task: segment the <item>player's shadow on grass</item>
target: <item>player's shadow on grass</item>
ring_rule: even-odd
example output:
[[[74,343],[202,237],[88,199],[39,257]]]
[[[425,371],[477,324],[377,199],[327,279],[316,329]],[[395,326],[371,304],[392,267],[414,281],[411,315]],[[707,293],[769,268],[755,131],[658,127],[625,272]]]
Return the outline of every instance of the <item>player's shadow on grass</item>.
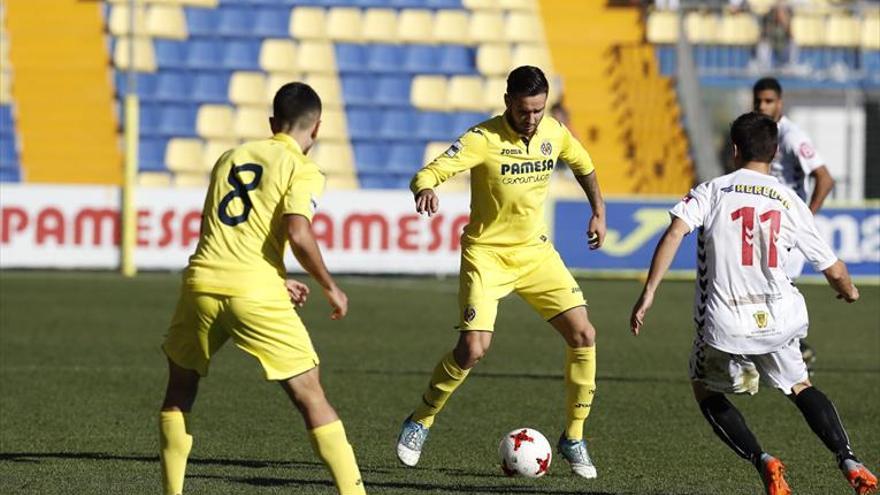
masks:
[[[637,376],[603,375],[599,373],[596,380],[606,382],[633,383],[666,383],[679,384],[688,382],[687,377]],[[472,375],[480,378],[499,379],[523,379],[557,381],[563,380],[564,376],[560,373],[526,373],[490,372],[475,370]],[[430,375],[430,370],[388,370],[343,368],[328,370],[331,373],[395,376],[399,375],[413,375],[422,377]]]

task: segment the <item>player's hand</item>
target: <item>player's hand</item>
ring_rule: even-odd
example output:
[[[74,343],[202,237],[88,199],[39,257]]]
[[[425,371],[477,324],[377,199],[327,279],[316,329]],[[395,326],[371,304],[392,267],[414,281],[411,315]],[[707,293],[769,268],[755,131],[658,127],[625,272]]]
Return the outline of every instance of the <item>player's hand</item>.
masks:
[[[633,335],[638,336],[643,325],[646,314],[652,305],[654,296],[652,292],[643,292],[633,308],[630,321]]]
[[[348,308],[348,303],[347,296],[339,287],[334,285],[329,289],[324,289],[324,292],[333,310],[330,316],[331,320],[340,320],[346,316]]]
[[[284,283],[291,301],[296,307],[301,307],[306,303],[310,290],[308,286],[294,279],[287,279]]]
[[[418,192],[415,198],[416,210],[420,215],[426,213],[430,217],[437,213],[439,206],[439,199],[434,190],[429,188],[430,189],[424,189]]]
[[[848,303],[852,303],[857,301],[860,298],[860,294],[856,286],[852,285],[851,291],[847,294],[838,294],[836,299],[842,299]]]
[[[603,216],[598,216],[594,214],[591,218],[587,229],[588,243],[590,249],[593,250],[600,248],[603,244],[606,232],[606,223]]]

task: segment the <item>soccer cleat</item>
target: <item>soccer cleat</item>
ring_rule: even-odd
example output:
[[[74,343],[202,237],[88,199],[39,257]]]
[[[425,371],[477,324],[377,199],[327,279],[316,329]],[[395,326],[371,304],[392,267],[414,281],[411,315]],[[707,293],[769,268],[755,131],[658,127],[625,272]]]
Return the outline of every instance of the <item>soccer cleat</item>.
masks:
[[[418,463],[423,446],[430,430],[412,419],[410,415],[404,422],[398,439],[397,450],[397,454],[398,458],[404,465],[412,467]]]
[[[800,350],[802,354],[802,358],[807,367],[809,374],[812,375],[814,371],[813,369],[816,359],[816,353],[813,347],[804,340],[800,340]]]
[[[767,455],[767,459],[763,463],[762,473],[762,478],[764,482],[767,495],[791,495],[792,491],[784,478],[785,467],[780,460]]]
[[[878,480],[863,464],[854,461],[850,462],[845,462],[843,468],[845,476],[857,495],[867,495],[876,492],[878,487]]]
[[[593,479],[597,477],[597,471],[588,453],[585,440],[571,440],[566,438],[563,433],[560,437],[557,447],[559,454],[569,462],[572,472],[579,476],[589,479]]]

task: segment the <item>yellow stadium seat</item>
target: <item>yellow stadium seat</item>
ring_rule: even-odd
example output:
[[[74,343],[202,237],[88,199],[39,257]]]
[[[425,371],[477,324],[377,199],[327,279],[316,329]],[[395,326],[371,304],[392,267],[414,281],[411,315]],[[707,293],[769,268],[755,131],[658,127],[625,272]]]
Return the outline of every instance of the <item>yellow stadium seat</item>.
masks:
[[[447,92],[447,103],[453,110],[474,111],[481,111],[485,109],[484,100],[484,87],[483,78],[478,76],[453,76],[449,82]]]
[[[397,32],[397,37],[399,41],[406,43],[432,43],[433,25],[434,19],[431,11],[422,9],[403,9],[398,17]]]
[[[285,39],[266,39],[262,44],[259,59],[260,68],[268,72],[292,72],[296,70],[296,46],[293,41]]]
[[[354,172],[349,174],[328,175],[326,178],[326,188],[328,191],[339,190],[354,190],[359,189],[359,182]]]
[[[446,192],[462,192],[470,190],[470,173],[468,171],[458,174],[449,179],[440,186],[441,191]],[[445,142],[429,142],[425,148],[422,165],[426,165],[445,152],[449,149],[451,143]]]
[[[140,172],[137,177],[137,185],[143,187],[167,187],[171,185],[170,175],[168,173],[160,172]]]
[[[462,3],[465,8],[469,10],[484,10],[495,11],[503,9],[498,0],[463,0]]]
[[[229,85],[228,94],[230,100],[233,104],[240,105],[256,105],[263,106],[267,104],[266,94],[268,89],[266,89],[267,83],[266,78],[262,72],[237,71],[232,74]]]
[[[327,18],[327,27],[326,31],[328,38],[337,41],[352,42],[362,41],[362,13],[360,9],[351,7],[337,7],[330,9]]]
[[[321,99],[324,108],[340,108],[344,102],[343,101],[340,81],[338,76],[330,74],[311,74],[303,81],[309,85],[317,92]]]
[[[291,36],[297,39],[325,39],[327,35],[326,30],[326,18],[324,9],[317,7],[295,7],[292,12],[289,23],[289,32]]]
[[[362,35],[364,41],[369,42],[391,43],[396,42],[397,28],[397,11],[393,9],[377,8],[370,8],[365,11],[363,19]]]
[[[736,45],[753,45],[759,42],[761,35],[761,30],[757,20],[753,15],[747,13],[726,14],[720,20],[718,41],[722,43]]]
[[[9,41],[8,37],[5,32],[0,32],[0,70],[4,70],[8,68],[10,63],[9,51],[10,47]]]
[[[12,73],[6,69],[7,65],[5,63],[0,70],[0,103],[5,104],[9,104],[12,100],[11,85]]]
[[[204,138],[212,139],[216,138],[223,139],[230,139],[234,137],[233,124],[233,112],[232,107],[225,105],[217,105],[208,104],[200,106],[197,114],[196,125],[196,130],[198,135]]]
[[[130,30],[130,12],[129,5],[125,4],[112,5],[108,22],[108,28],[111,34],[118,36],[127,35]],[[135,33],[138,35],[143,35],[147,33],[147,16],[145,7],[142,4],[135,7]]]
[[[720,25],[718,19],[714,14],[706,12],[691,12],[686,15],[685,20],[686,31],[689,39],[692,43],[716,43],[719,37]]]
[[[463,10],[438,10],[434,17],[434,21],[432,38],[438,43],[459,44],[466,44],[470,43],[469,34],[469,14]]]
[[[234,135],[240,139],[251,140],[267,138],[271,135],[271,130],[269,126],[269,118],[271,111],[266,107],[239,107],[235,113],[233,124]]]
[[[346,142],[323,141],[316,144],[314,150],[310,152],[310,156],[319,166],[322,171],[328,175],[345,174],[351,174],[354,170],[354,161],[353,152],[350,144]]]
[[[505,10],[516,11],[521,11],[536,12],[538,8],[537,0],[498,0],[497,2],[500,7]]]
[[[820,46],[825,43],[826,35],[826,26],[824,17],[817,15],[804,14],[795,12],[792,21],[791,27],[793,40],[800,46]]]
[[[207,185],[209,181],[208,175],[203,172],[187,172],[178,172],[173,174],[173,183],[175,187],[190,187],[194,188],[197,187],[201,188]]]
[[[322,41],[304,41],[299,45],[298,52],[298,69],[305,72],[330,73],[334,73],[336,69],[335,55],[332,43]]]
[[[210,171],[216,163],[220,156],[227,151],[236,147],[238,142],[234,140],[224,139],[213,139],[207,141],[203,148],[203,152],[200,163],[201,169],[205,171]]]
[[[156,62],[154,46],[151,39],[139,37],[135,38],[134,49],[134,62],[133,66],[134,70],[144,72],[155,72],[157,67]],[[125,37],[117,38],[113,56],[114,62],[117,69],[128,69],[130,65],[129,60],[129,39]]]
[[[874,13],[876,14],[869,14],[864,18],[861,31],[861,44],[863,48],[875,50],[880,50],[880,14]]]
[[[751,11],[760,16],[762,16],[766,14],[770,11],[772,7],[776,5],[778,0],[749,0],[748,5]]]
[[[524,11],[519,13],[515,11],[508,14],[505,23],[504,31],[506,39],[511,40],[516,40],[519,42],[538,42],[543,40],[543,34],[540,17],[531,12]]]
[[[183,8],[178,5],[152,5],[147,12],[146,25],[147,34],[154,37],[180,40],[186,39],[188,35],[185,16]]]
[[[492,44],[483,44],[478,47],[476,58],[476,64],[479,71],[482,75],[493,76],[507,74],[511,67],[512,60],[511,45],[504,43],[494,43]]]
[[[422,162],[422,166],[429,163],[449,149],[451,143],[445,142],[430,142],[426,145]]]
[[[346,139],[348,135],[347,130],[344,112],[342,110],[330,109],[324,109],[321,118],[321,125],[319,131],[319,141],[325,140],[330,141],[337,141]]]
[[[833,14],[828,17],[826,29],[826,44],[830,46],[839,47],[854,47],[859,46],[861,39],[861,29],[862,25],[859,19],[853,16],[841,14]]]
[[[302,81],[303,79],[302,75],[298,73],[270,73],[267,79],[266,88],[266,101],[271,102],[274,98],[277,91],[284,85],[291,82]]]
[[[517,67],[524,65],[532,65],[540,68],[549,75],[552,71],[552,64],[550,56],[545,46],[534,44],[520,44],[514,47],[512,66]]]
[[[220,0],[135,0],[138,1],[143,1],[143,3],[164,4],[171,4],[207,8],[214,8],[218,6]],[[127,4],[132,0],[106,0],[110,3],[115,4]]]
[[[165,155],[165,163],[168,169],[173,172],[194,172],[202,170],[203,150],[202,140],[198,139],[184,138],[171,138],[168,143]]]
[[[468,39],[472,42],[480,43],[485,42],[499,42],[505,40],[504,23],[504,18],[502,14],[498,12],[479,10],[473,13],[470,18]]]
[[[506,81],[506,77],[493,77],[487,79],[484,86],[483,104],[485,108],[498,109],[504,106],[504,101],[503,96],[506,92],[507,85]]]
[[[417,109],[441,111],[446,109],[447,89],[447,81],[445,77],[441,76],[418,75],[414,77],[411,89],[410,101]]]
[[[654,11],[649,14],[646,29],[646,36],[649,42],[654,43],[673,43],[677,41],[679,29],[677,15],[675,12],[665,11]]]

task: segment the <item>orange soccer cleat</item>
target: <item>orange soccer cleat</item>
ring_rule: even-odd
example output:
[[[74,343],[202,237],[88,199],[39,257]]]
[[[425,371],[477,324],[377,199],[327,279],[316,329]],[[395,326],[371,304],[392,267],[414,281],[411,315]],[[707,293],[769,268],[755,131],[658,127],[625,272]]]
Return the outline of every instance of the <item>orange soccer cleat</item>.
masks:
[[[767,495],[790,495],[793,493],[784,478],[785,467],[780,460],[771,457],[763,463],[762,477],[764,481]]]
[[[863,465],[859,463],[852,468],[845,471],[845,476],[857,495],[868,495],[877,491],[878,481],[876,477]]]

